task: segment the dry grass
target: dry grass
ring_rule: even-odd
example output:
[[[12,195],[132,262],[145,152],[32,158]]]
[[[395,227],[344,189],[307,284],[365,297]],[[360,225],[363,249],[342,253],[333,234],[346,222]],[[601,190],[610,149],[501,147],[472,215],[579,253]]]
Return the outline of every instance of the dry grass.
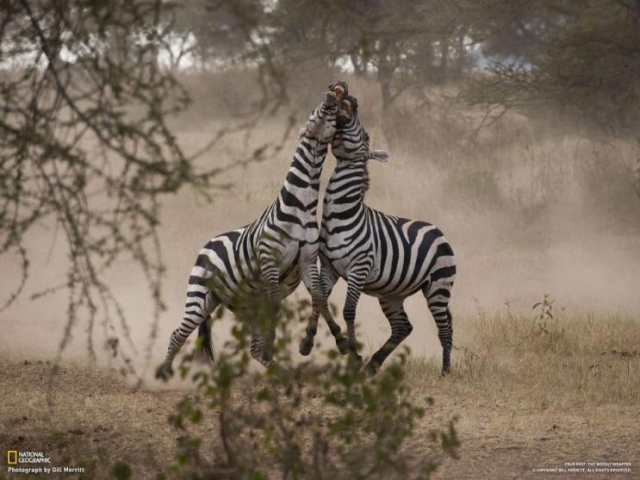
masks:
[[[595,317],[591,315],[563,315],[547,324],[548,333],[544,333],[529,319],[502,314],[462,319],[457,323],[473,341],[469,349],[458,349],[452,376],[444,381],[437,378],[438,364],[417,359],[411,363],[410,378],[414,388],[420,388],[436,399],[436,420],[455,414],[459,416],[459,433],[463,443],[459,462],[447,462],[438,478],[542,478],[545,474],[532,472],[533,467],[564,467],[565,462],[636,461],[633,474],[589,474],[587,478],[635,478],[638,474],[637,453],[640,449],[640,437],[637,432],[637,419],[640,415],[640,326],[637,321],[618,317]]]
[[[471,340],[467,348],[455,351],[454,373],[446,379],[439,379],[439,363],[415,357],[410,363],[408,376],[416,399],[432,396],[435,404],[417,429],[412,449],[417,455],[432,447],[428,438],[429,429],[442,426],[453,416],[460,418],[457,425],[462,444],[459,461],[447,460],[436,478],[541,478],[531,469],[542,467],[563,467],[565,462],[637,461],[640,441],[637,431],[637,420],[640,416],[640,324],[630,318],[563,315],[547,324],[548,333],[544,333],[529,319],[502,314],[460,318],[457,324]],[[5,358],[0,363],[3,374],[0,380],[3,402],[0,416],[0,447],[45,451],[56,463],[88,467],[89,478],[107,478],[111,467],[118,459],[133,465],[134,478],[150,478],[173,462],[179,433],[169,425],[168,418],[177,402],[189,391],[159,389],[157,384],[138,389],[127,385],[116,375],[66,363],[55,377],[51,407],[47,402],[47,389],[51,365],[46,362]],[[633,474],[590,474],[588,478],[635,478],[640,467],[636,462]],[[210,418],[197,428],[200,435],[210,438],[215,429]],[[217,441],[213,437],[209,451],[214,455]]]

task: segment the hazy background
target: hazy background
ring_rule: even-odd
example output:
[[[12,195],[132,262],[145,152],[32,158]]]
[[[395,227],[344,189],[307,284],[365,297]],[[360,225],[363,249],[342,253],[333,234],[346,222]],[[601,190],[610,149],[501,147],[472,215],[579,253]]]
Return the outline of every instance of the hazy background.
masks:
[[[162,313],[155,341],[150,344],[152,305],[143,274],[124,256],[104,276],[122,305],[132,335],[129,343],[118,320],[97,328],[93,338],[102,361],[109,362],[109,354],[101,349],[107,336],[117,335],[136,361],[142,361],[149,347],[153,363],[162,360],[170,333],[180,323],[187,279],[199,249],[209,238],[253,221],[277,197],[296,146],[296,132],[322,97],[329,82],[344,78],[359,101],[361,121],[372,137],[372,147],[390,151],[390,164],[370,164],[372,181],[365,203],[388,214],[432,222],[444,231],[456,254],[458,269],[452,304],[454,320],[500,309],[532,314],[531,306],[549,292],[558,311],[563,307],[579,314],[620,314],[636,318],[640,313],[640,191],[637,173],[640,151],[632,133],[640,126],[628,111],[637,97],[638,83],[624,83],[616,75],[620,51],[574,51],[590,67],[605,83],[589,94],[557,81],[555,90],[545,90],[554,79],[547,73],[564,58],[556,49],[571,34],[611,32],[611,22],[623,22],[625,9],[614,2],[595,2],[585,14],[560,1],[551,11],[538,5],[518,11],[507,2],[494,2],[496,18],[484,16],[477,5],[461,13],[440,12],[447,17],[416,31],[410,20],[390,18],[396,33],[375,35],[372,24],[382,32],[383,5],[377,14],[359,10],[359,4],[327,13],[350,11],[352,16],[284,18],[294,25],[316,22],[297,33],[285,25],[275,31],[292,34],[272,38],[270,57],[249,40],[245,59],[238,38],[213,35],[243,25],[232,13],[210,11],[211,24],[202,25],[192,16],[182,17],[175,30],[192,50],[171,67],[194,101],[189,111],[169,119],[169,126],[187,155],[201,150],[223,129],[237,125],[240,131],[226,134],[195,161],[200,167],[231,166],[216,178],[228,188],[213,190],[211,203],[187,187],[161,198],[159,235],[165,267],[163,295],[168,309]],[[47,219],[25,235],[32,271],[25,291],[11,307],[0,314],[0,348],[11,355],[51,358],[56,354],[69,317],[65,290],[34,300],[30,295],[63,282],[69,255],[62,232]],[[407,300],[407,310],[415,328],[407,343],[415,353],[430,356],[439,351],[435,327],[421,296]],[[358,331],[367,355],[389,335],[389,327],[375,299],[363,297],[358,308]],[[499,66],[511,62],[524,77],[541,71],[536,98],[549,100],[530,105],[508,88],[519,78],[506,76]],[[21,267],[17,258],[5,255],[0,260],[3,274],[0,283],[2,293],[13,290]],[[72,328],[73,340],[64,355],[83,358],[86,354],[87,327],[80,322]],[[323,23],[354,22],[350,38],[313,29]],[[629,54],[623,72],[631,76],[640,62],[637,50]],[[217,347],[223,345],[231,320],[213,329]],[[330,301],[341,307],[344,300],[344,282],[339,282]],[[336,162],[329,154],[322,177],[324,187]],[[498,28],[496,17],[510,12],[518,16]],[[272,111],[259,105],[264,98],[283,107]],[[459,329],[453,344],[471,341]],[[607,97],[607,91],[629,93],[625,98]],[[178,40],[158,60],[166,63]],[[599,110],[603,119],[593,113],[600,101],[610,106]],[[596,62],[602,55],[611,60],[607,66]],[[250,12],[261,2],[246,2]],[[588,101],[576,102],[575,96],[587,95]],[[277,92],[265,96],[265,84]],[[212,33],[207,44],[202,30]],[[261,26],[260,16],[249,24]],[[480,40],[489,31],[500,33]],[[283,9],[288,2],[274,2]]]

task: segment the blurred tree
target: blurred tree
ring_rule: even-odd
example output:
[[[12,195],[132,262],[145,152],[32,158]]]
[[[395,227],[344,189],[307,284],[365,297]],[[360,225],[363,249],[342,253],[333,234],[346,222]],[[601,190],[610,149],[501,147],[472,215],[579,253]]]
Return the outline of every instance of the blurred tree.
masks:
[[[305,1],[309,8],[293,8],[291,0],[278,1],[270,17],[275,32],[274,45],[277,51],[286,52],[289,58],[301,59],[319,57],[331,64],[350,64],[357,76],[372,72],[380,86],[383,110],[388,110],[404,90],[417,85],[421,86],[447,79],[456,71],[461,73],[466,61],[465,50],[458,41],[449,41],[452,37],[459,39],[466,34],[455,17],[455,11],[448,2],[406,0],[399,5],[377,0],[359,0],[346,2],[342,0],[328,0],[321,2]],[[457,58],[453,70],[448,66],[451,57]]]
[[[250,128],[265,112],[271,115],[289,102],[286,73],[277,59],[273,41],[274,29],[269,23],[267,13],[273,9],[272,2],[265,0],[176,0],[177,8],[171,24],[171,41],[173,45],[180,43],[188,47],[197,64],[202,70],[219,71],[231,68],[242,68],[254,74],[261,93],[260,101],[250,107],[256,114],[245,127]],[[290,115],[290,123],[294,120]]]
[[[279,0],[275,2],[248,0],[237,2],[230,0],[184,0],[185,11],[181,15],[180,27],[193,33],[198,42],[200,55],[204,64],[219,61],[218,65],[240,64],[256,67],[269,67],[272,77],[280,76],[283,80],[302,66],[309,65],[318,68],[329,68],[337,65],[352,68],[356,75],[373,74],[380,86],[383,109],[388,109],[407,88],[459,79],[473,61],[464,42],[470,26],[457,18],[458,8],[451,2],[406,0],[399,5],[379,0],[299,0]]]
[[[61,1],[1,0],[0,27],[0,255],[21,257],[22,279],[6,300],[5,308],[18,297],[29,274],[31,253],[25,245],[25,237],[44,226],[63,232],[70,266],[62,284],[43,293],[66,289],[69,295],[68,322],[61,351],[69,340],[71,331],[81,315],[89,317],[88,346],[90,354],[95,356],[92,339],[98,315],[103,315],[103,326],[114,354],[121,354],[116,331],[128,334],[122,311],[103,275],[119,258],[134,261],[145,274],[155,306],[155,320],[163,307],[160,291],[163,269],[156,230],[159,220],[159,198],[186,185],[209,188],[218,171],[196,172],[190,159],[184,155],[164,119],[182,110],[188,103],[187,96],[170,73],[158,67],[159,46],[168,32],[162,27],[174,8],[163,0],[79,0]]]
[[[563,11],[571,6],[571,2],[555,0],[556,6],[546,3],[549,8],[542,8],[539,2],[534,2],[522,0],[490,0],[464,1],[457,2],[459,9],[459,16],[466,19],[472,26],[470,33],[470,38],[473,43],[479,46],[483,56],[488,59],[504,59],[524,61],[533,58],[538,58],[540,51],[540,41],[551,28],[560,28],[565,19]]]
[[[267,11],[266,20],[268,25],[270,47],[276,52],[279,60],[289,68],[298,66],[302,64],[310,64],[328,67],[333,66],[336,61],[342,54],[339,38],[340,21],[334,21],[340,11],[332,1],[297,0],[279,0]]]
[[[197,54],[203,68],[213,68],[240,64],[248,62],[252,53],[251,45],[259,41],[261,34],[260,29],[264,27],[264,6],[261,0],[182,0],[177,2],[180,6],[174,17],[173,31],[185,34],[192,34],[195,41]]]
[[[489,1],[485,3],[510,11],[511,17],[503,27],[485,24],[484,35],[493,30],[494,35],[483,42],[483,51],[494,58],[486,69],[489,74],[472,77],[462,95],[469,103],[487,105],[495,115],[500,115],[508,109],[551,109],[576,126],[591,135],[632,140],[640,146],[640,11],[640,0],[590,0],[579,3],[560,0],[539,0],[507,7],[505,0]]]

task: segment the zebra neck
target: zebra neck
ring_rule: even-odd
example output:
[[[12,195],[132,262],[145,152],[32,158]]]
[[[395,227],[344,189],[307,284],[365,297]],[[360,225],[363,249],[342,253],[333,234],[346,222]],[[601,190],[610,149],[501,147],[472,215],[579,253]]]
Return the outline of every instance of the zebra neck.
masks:
[[[340,166],[340,160],[338,165],[334,171],[329,181],[326,191],[324,199],[325,210],[329,212],[336,210],[344,211],[354,209],[355,207],[364,208],[364,198],[369,185],[369,178],[366,163],[356,164],[358,165],[346,164],[349,166]]]
[[[289,199],[292,195],[301,203],[300,207],[305,209],[310,208],[317,209],[318,194],[321,174],[323,165],[328,149],[327,145],[305,137],[300,143],[297,148],[283,186],[281,190],[280,199]]]

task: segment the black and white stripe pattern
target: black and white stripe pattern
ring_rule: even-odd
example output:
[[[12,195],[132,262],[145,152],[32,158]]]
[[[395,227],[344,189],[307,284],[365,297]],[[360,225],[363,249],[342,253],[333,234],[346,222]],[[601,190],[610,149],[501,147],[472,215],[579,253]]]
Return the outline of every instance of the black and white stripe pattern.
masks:
[[[321,281],[325,295],[329,295],[339,277],[348,282],[347,296],[343,313],[347,325],[349,349],[356,358],[361,359],[356,350],[355,323],[356,306],[362,292],[378,297],[380,305],[391,326],[391,336],[372,357],[366,371],[373,375],[390,354],[412,332],[412,326],[403,307],[404,300],[415,293],[423,292],[438,329],[438,334],[443,350],[443,373],[449,372],[452,343],[452,319],[448,306],[456,270],[453,251],[440,230],[428,223],[389,216],[364,205],[364,196],[369,184],[367,164],[370,159],[386,162],[388,158],[387,152],[369,151],[369,138],[357,119],[357,102],[352,96],[345,99],[345,117],[341,113],[338,119],[338,129],[332,143],[332,150],[338,162],[325,191],[320,239]],[[306,342],[311,341],[316,330],[317,317],[313,317],[308,328]]]
[[[215,237],[206,244],[199,254],[189,280],[184,317],[179,327],[172,333],[165,361],[158,370],[155,376],[165,379],[172,375],[172,360],[194,329],[199,326],[199,334],[205,340],[204,349],[213,362],[209,316],[220,304],[232,310],[240,321],[252,321],[250,307],[259,299],[268,300],[272,322],[267,326],[252,326],[251,356],[265,366],[272,364],[272,347],[275,336],[275,322],[281,300],[293,292],[301,281],[312,295],[314,315],[322,314],[330,317],[320,285],[317,264],[319,237],[317,211],[320,177],[329,142],[335,133],[336,116],[341,99],[331,90],[309,118],[278,199],[254,222],[244,227]],[[340,328],[334,321],[328,320],[337,342],[346,343],[340,334]]]

